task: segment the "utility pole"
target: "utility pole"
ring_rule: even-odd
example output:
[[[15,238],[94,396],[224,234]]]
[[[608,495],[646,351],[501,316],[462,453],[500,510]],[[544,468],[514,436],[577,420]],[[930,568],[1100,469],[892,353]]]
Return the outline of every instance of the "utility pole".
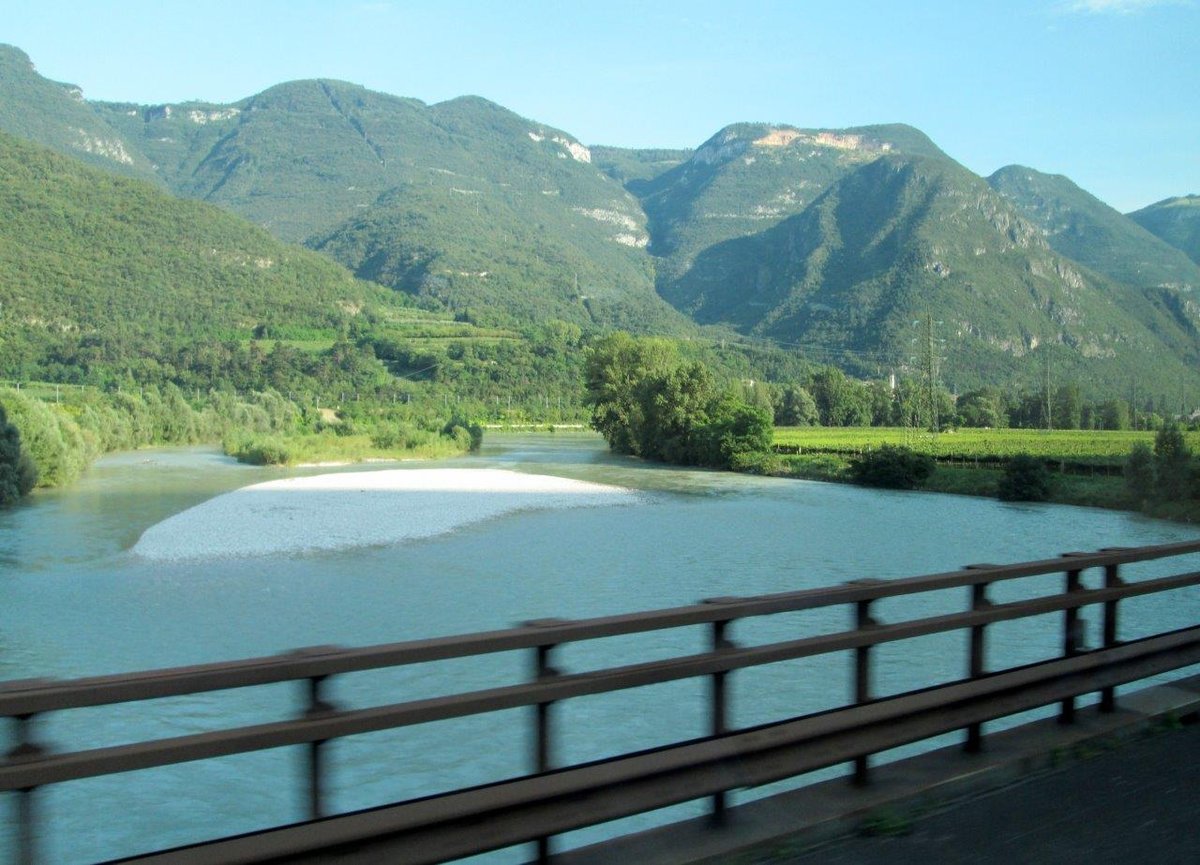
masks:
[[[937,377],[934,332],[934,322],[931,314],[927,312],[924,322],[924,332],[922,342],[922,370],[925,381],[925,396],[928,401],[930,425],[930,431],[936,433],[940,428],[939,422],[936,389],[936,381]]]
[[[1052,417],[1051,415],[1052,407],[1050,365],[1050,357],[1048,351],[1044,353],[1043,380],[1044,407],[1045,427],[1048,430],[1052,429]]]

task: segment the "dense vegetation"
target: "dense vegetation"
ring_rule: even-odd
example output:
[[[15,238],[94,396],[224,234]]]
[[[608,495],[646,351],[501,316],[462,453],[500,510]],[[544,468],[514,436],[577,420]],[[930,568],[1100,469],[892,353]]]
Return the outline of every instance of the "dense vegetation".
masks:
[[[57,388],[38,394],[35,389],[0,389],[0,490],[5,494],[0,503],[10,503],[35,486],[52,487],[72,483],[102,453],[151,445],[222,442],[226,452],[246,462],[281,464],[333,459],[349,461],[410,455],[431,456],[456,455],[478,447],[482,430],[468,420],[422,416],[407,405],[364,405],[339,413],[297,404],[272,390],[243,396],[214,391],[190,398],[176,385],[107,393],[89,387]]]
[[[766,464],[771,437],[771,416],[765,408],[748,404],[734,388],[719,385],[707,367],[700,362],[682,360],[672,343],[652,338],[638,339],[620,332],[600,340],[590,351],[587,362],[587,401],[592,409],[591,425],[605,437],[613,451],[668,463],[749,470],[761,469]]]
[[[0,404],[0,507],[11,505],[31,490],[36,483],[37,473],[31,458],[21,445],[20,433],[17,427],[8,421],[4,407]]]

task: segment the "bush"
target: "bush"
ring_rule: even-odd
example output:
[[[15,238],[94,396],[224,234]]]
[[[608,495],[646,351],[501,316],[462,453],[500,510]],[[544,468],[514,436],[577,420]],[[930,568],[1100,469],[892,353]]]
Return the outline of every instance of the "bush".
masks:
[[[773,452],[740,452],[732,455],[729,461],[729,469],[735,472],[750,474],[766,475],[778,473],[782,467],[779,459]]]
[[[921,485],[932,473],[935,464],[933,458],[900,446],[884,445],[877,450],[863,455],[850,461],[850,473],[855,482],[870,486],[897,489],[913,489]]]
[[[1162,501],[1178,501],[1189,497],[1191,482],[1191,454],[1181,431],[1174,422],[1163,426],[1156,434],[1153,452],[1154,468],[1157,495]]]
[[[20,435],[16,427],[8,422],[4,408],[0,405],[0,507],[11,505],[23,496],[29,493],[36,483],[37,477],[37,469],[28,455],[21,446]]]
[[[998,485],[998,496],[1002,501],[1046,501],[1050,495],[1050,474],[1043,461],[1028,455],[1020,455],[1009,459]]]
[[[442,435],[451,438],[460,446],[472,452],[478,451],[482,445],[483,429],[481,425],[454,416],[441,430]]]
[[[1149,501],[1154,493],[1156,476],[1155,472],[1154,455],[1148,444],[1139,441],[1132,449],[1126,460],[1124,470],[1125,486],[1131,497],[1138,505],[1143,505]]]
[[[227,442],[225,446],[226,451],[232,455],[240,462],[256,465],[286,465],[292,460],[292,453],[284,442],[276,438],[251,438],[232,443]]]

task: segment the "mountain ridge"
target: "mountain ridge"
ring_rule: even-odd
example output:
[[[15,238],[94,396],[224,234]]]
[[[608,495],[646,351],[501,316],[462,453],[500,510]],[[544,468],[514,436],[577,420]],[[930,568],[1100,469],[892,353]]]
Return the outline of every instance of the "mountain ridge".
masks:
[[[478,95],[429,104],[330,78],[285,82],[228,105],[200,101],[162,106],[84,102],[37,76],[27,58],[0,49],[0,126],[76,156],[83,151],[71,141],[79,111],[91,111],[95,134],[140,155],[125,172],[152,170],[154,182],[176,194],[221,205],[289,240],[304,242],[366,278],[472,322],[504,327],[556,319],[578,326],[688,336],[706,326],[847,357],[864,351],[902,368],[902,320],[936,306],[961,323],[963,350],[948,354],[947,373],[980,382],[1031,375],[1025,358],[1039,346],[1056,345],[1064,367],[1111,390],[1117,355],[1166,386],[1180,380],[1200,393],[1196,373],[1187,366],[1198,352],[1195,268],[1179,253],[1064,178],[1038,181],[1054,188],[1033,194],[999,171],[1009,198],[953,160],[921,131],[900,122],[831,130],[770,123],[730,123],[694,149],[629,149],[585,145],[569,133],[521,116]],[[1120,238],[1129,247],[1099,255],[1086,244],[1068,247],[1077,236]],[[1172,356],[1157,367],[1125,351],[1136,342],[1142,354]]]

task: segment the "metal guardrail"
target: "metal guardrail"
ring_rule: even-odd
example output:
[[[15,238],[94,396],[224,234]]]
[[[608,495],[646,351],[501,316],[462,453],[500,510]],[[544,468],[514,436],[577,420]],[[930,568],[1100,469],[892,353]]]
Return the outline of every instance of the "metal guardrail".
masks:
[[[1102,711],[1115,709],[1115,686],[1200,661],[1200,626],[1127,643],[1118,640],[1118,606],[1123,599],[1199,585],[1200,571],[1128,582],[1120,578],[1121,565],[1200,553],[1200,541],[1136,548],[1117,548],[1011,565],[972,565],[960,571],[885,581],[861,580],[835,587],[742,598],[717,598],[684,607],[575,621],[543,620],[512,629],[354,649],[320,647],[264,658],[67,681],[25,681],[0,684],[0,715],[14,718],[17,742],[0,763],[0,789],[18,796],[18,857],[22,865],[37,863],[35,790],[48,784],[278,747],[307,745],[310,822],[122,861],[166,863],[292,861],[367,844],[388,844],[389,863],[433,863],[529,841],[538,843],[538,859],[549,860],[551,835],[683,801],[711,797],[714,822],[724,817],[726,792],[853,760],[855,783],[867,784],[872,753],[962,728],[969,752],[983,748],[983,722],[1057,701],[1062,721],[1073,720],[1077,696],[1099,690]],[[349,815],[325,816],[323,793],[328,772],[322,746],[333,738],[519,707],[530,707],[535,735],[529,776]],[[52,752],[36,740],[36,718],[44,713],[289,681],[301,682],[308,697],[300,718],[75,752]],[[565,699],[697,677],[710,679],[710,736],[595,763],[554,769],[551,765],[554,704]],[[726,677],[738,669],[848,650],[854,651],[854,703],[840,709],[753,728],[729,731]],[[338,674],[518,650],[530,651],[534,676],[524,683],[368,708],[340,709],[324,700],[324,682]],[[968,632],[965,680],[883,699],[873,699],[871,651],[876,645],[957,630]],[[691,626],[710,629],[708,652],[573,674],[554,669],[554,651],[565,643]],[[987,671],[986,628],[992,623],[1062,612],[1062,658],[1025,667]],[[744,648],[728,641],[729,626],[736,620],[841,605],[854,609],[854,629]],[[886,598],[967,588],[968,610],[884,624],[872,617],[872,604]],[[990,603],[987,590],[995,582],[1054,574],[1065,575],[1064,592],[1007,603]],[[1083,651],[1081,606],[1103,604],[1102,647]],[[1102,568],[1102,586],[1085,588],[1080,574]]]

